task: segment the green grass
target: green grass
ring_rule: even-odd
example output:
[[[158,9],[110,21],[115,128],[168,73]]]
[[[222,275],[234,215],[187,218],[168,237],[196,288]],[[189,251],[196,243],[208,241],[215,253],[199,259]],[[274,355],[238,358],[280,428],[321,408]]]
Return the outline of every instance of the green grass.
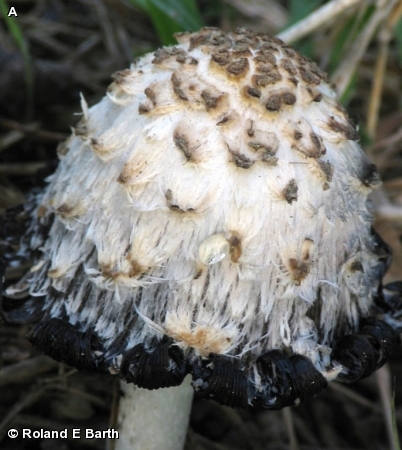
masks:
[[[154,26],[160,40],[163,45],[169,45],[175,43],[173,36],[174,33],[180,31],[196,31],[204,25],[195,0],[129,0],[132,4],[140,8],[146,12],[150,18]]]
[[[400,19],[396,25],[394,31],[395,40],[397,45],[397,50],[398,54],[399,64],[402,65],[402,19]]]
[[[305,18],[324,2],[321,0],[302,0],[304,1],[296,0],[291,0],[289,7],[289,20],[286,26],[286,28]]]

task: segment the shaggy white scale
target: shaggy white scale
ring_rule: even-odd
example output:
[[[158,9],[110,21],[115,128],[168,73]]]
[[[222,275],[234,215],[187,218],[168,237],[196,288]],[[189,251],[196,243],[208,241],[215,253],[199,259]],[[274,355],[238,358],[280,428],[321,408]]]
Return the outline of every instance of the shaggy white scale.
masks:
[[[336,342],[345,335],[359,332],[361,319],[371,315],[385,265],[367,206],[367,195],[379,183],[377,173],[360,149],[356,130],[335,98],[335,93],[317,66],[277,39],[242,30],[229,35],[213,29],[205,29],[196,34],[178,34],[179,45],[140,58],[130,69],[117,73],[103,100],[89,109],[82,99],[83,117],[69,139],[58,148],[61,161],[39,201],[29,235],[33,237],[29,251],[41,246],[28,276],[29,294],[40,303],[46,319],[30,338],[41,348],[46,349],[39,332],[54,336],[52,319],[58,319],[79,347],[80,338],[100,369],[123,374],[122,378],[150,388],[164,386],[163,382],[146,383],[136,368],[145,353],[152,368],[157,366],[156,358],[165,358],[173,372],[192,372],[194,387],[202,392],[212,371],[224,373],[229,363],[259,392],[265,389],[262,368],[281,363],[274,351],[268,361],[257,359],[270,350],[305,356],[323,376],[320,382],[337,377],[343,366],[330,356]],[[33,230],[49,223],[50,229],[43,242]],[[227,404],[244,404],[213,393],[208,396]],[[16,285],[8,289],[8,296],[20,290]],[[183,357],[186,367],[194,363],[199,369],[181,367]],[[181,383],[181,378],[168,381],[164,385]],[[64,359],[54,350],[48,350],[52,356]],[[160,345],[166,350],[152,353]]]

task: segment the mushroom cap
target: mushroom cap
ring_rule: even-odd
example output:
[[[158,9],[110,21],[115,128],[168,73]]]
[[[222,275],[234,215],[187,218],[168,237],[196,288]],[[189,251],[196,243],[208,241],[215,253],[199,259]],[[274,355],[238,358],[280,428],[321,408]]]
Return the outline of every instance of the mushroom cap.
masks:
[[[43,194],[38,197],[26,252],[36,252],[34,264],[21,284],[29,282],[29,295],[24,314],[41,320],[31,333],[31,340],[54,357],[79,367],[120,373],[122,378],[148,388],[179,384],[181,375],[191,370],[196,389],[205,390],[202,381],[233,368],[233,392],[249,381],[258,391],[273,364],[280,364],[276,351],[293,355],[292,365],[302,374],[312,366],[329,378],[336,368],[329,357],[337,339],[358,329],[360,319],[369,315],[385,264],[371,229],[371,216],[367,209],[367,195],[379,182],[377,173],[360,148],[358,134],[320,68],[278,39],[242,29],[228,34],[207,27],[199,32],[177,34],[178,46],[163,48],[138,59],[129,69],[116,73],[105,97],[89,110],[83,100],[83,117],[69,139],[58,147],[61,161]],[[18,285],[7,289],[9,297],[19,291]],[[164,365],[164,375],[154,368]],[[217,397],[210,385],[209,397]],[[220,403],[233,405],[226,397]],[[235,404],[251,402],[243,398]]]

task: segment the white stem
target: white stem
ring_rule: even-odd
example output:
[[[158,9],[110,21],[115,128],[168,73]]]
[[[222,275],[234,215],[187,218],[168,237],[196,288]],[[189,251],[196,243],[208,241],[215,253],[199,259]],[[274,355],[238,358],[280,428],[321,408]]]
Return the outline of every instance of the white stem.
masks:
[[[120,398],[118,425],[120,438],[116,441],[115,450],[182,450],[184,446],[193,396],[193,390],[190,383],[191,377],[187,376],[181,386],[155,390],[151,391],[139,388],[131,384],[121,383],[121,389],[125,395]]]

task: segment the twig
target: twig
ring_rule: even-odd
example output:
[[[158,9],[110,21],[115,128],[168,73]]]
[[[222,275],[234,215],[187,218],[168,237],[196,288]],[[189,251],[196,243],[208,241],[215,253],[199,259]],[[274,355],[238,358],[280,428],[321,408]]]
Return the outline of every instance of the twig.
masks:
[[[118,379],[115,379],[113,385],[113,393],[111,409],[110,413],[109,426],[110,429],[117,429],[118,425],[118,419],[119,401],[120,397],[119,390],[119,383]],[[106,446],[106,450],[115,450],[115,439],[107,439]]]
[[[275,30],[279,30],[285,26],[288,19],[286,11],[280,4],[271,0],[250,0],[246,1],[242,0],[225,0],[225,3],[229,4],[246,16],[252,19],[258,20],[270,28]]]
[[[46,167],[46,162],[40,162],[36,163],[32,162],[33,163],[8,163],[0,164],[0,175],[6,175],[21,176],[32,175],[36,173],[37,171]]]
[[[0,152],[6,149],[12,145],[18,142],[22,139],[24,138],[24,133],[23,133],[19,131],[10,131],[0,139]]]
[[[5,149],[11,145],[28,136],[32,136],[35,138],[40,139],[45,141],[56,142],[64,141],[69,135],[64,133],[59,133],[55,131],[43,130],[40,129],[40,125],[38,122],[22,123],[0,117],[0,125],[11,130],[7,135],[0,140],[0,152]],[[17,139],[18,135],[21,138]],[[14,138],[10,135],[13,134]]]
[[[384,188],[389,189],[393,189],[402,190],[402,178],[399,177],[388,181],[384,181],[383,184]]]
[[[317,426],[317,432],[320,439],[325,445],[326,448],[330,442],[332,447],[339,448],[345,448],[345,437],[339,434],[336,429],[332,426],[331,422],[330,417],[332,417],[332,412],[328,408],[327,404],[326,404],[320,399],[315,402],[312,406],[311,411],[314,416],[314,420]]]
[[[347,9],[365,0],[332,0],[299,22],[289,28],[278,35],[278,37],[287,43],[291,43],[304,37],[335,18],[341,14]]]
[[[378,413],[381,413],[381,410],[376,403],[369,400],[363,396],[352,390],[344,386],[339,383],[329,383],[329,388],[341,394],[358,404],[369,409]]]
[[[293,420],[293,412],[291,408],[283,408],[282,413],[286,428],[288,433],[289,439],[289,446],[290,450],[298,450],[300,449],[296,435]]]
[[[49,141],[55,142],[59,142],[67,138],[68,136],[67,134],[63,133],[40,129],[40,123],[36,122],[25,123],[25,124],[12,120],[0,117],[0,125],[11,130],[18,132],[23,134],[23,136],[28,135],[32,135],[37,138]],[[0,142],[0,150],[2,149]],[[4,142],[4,137],[3,139],[1,142]]]
[[[377,219],[387,220],[389,222],[402,222],[402,206],[397,205],[393,204],[380,204],[375,211]]]
[[[402,13],[402,2],[399,2],[389,16],[378,36],[379,44],[379,49],[375,67],[373,82],[368,110],[367,123],[367,131],[369,136],[374,139],[378,122],[379,112],[386,68],[389,52],[389,47],[392,36],[392,30]]]
[[[38,43],[46,49],[52,52],[56,55],[67,56],[71,52],[71,48],[67,45],[61,42],[54,38],[49,34],[37,29],[33,29],[26,32],[27,36],[34,42]]]
[[[393,427],[392,410],[391,397],[392,399],[391,380],[390,373],[388,365],[385,365],[376,372],[376,377],[380,394],[381,401],[383,412],[390,448],[392,450],[399,450],[395,442],[393,435]]]
[[[399,143],[402,139],[402,128],[400,128],[393,134],[392,135],[381,140],[376,142],[371,146],[366,149],[366,153],[370,155],[371,155],[382,149]]]
[[[386,5],[383,5],[384,1],[377,5],[377,9],[373,14],[367,24],[351,46],[347,54],[333,75],[332,80],[337,87],[338,95],[340,98],[344,94],[355,72],[358,65],[366,51],[367,48],[371,41],[373,36],[379,25],[390,13],[399,0],[389,0]]]
[[[306,426],[306,421],[303,420],[303,415],[293,414],[293,418],[295,429],[301,441],[303,441],[305,446],[308,445],[317,449],[319,448],[319,443],[317,437],[314,433],[313,427]]]
[[[380,47],[379,49],[375,67],[373,81],[368,110],[367,121],[367,132],[370,138],[374,139],[378,121],[378,117],[384,81],[386,66],[388,58],[391,35],[390,31],[384,28],[379,35]]]
[[[21,395],[21,397],[14,405],[9,412],[0,423],[0,441],[5,429],[5,428],[14,418],[19,412],[35,403],[43,394],[47,390],[47,386],[39,388],[34,384],[31,390],[27,395]]]
[[[75,60],[92,51],[92,49],[98,45],[102,41],[100,33],[95,33],[80,44],[77,48],[64,58],[64,63],[71,63],[75,61]]]
[[[81,389],[75,388],[70,386],[66,387],[68,388],[60,387],[61,392],[67,392],[71,394],[76,395],[83,398],[87,400],[94,405],[100,408],[104,409],[108,411],[110,407],[110,405],[104,400],[95,395],[85,392]]]
[[[2,386],[11,383],[21,383],[26,382],[40,374],[44,373],[56,368],[58,364],[57,362],[45,355],[41,355],[21,362],[4,367],[0,371],[0,386]]]
[[[90,0],[90,3],[93,5],[95,13],[98,18],[99,26],[101,28],[104,39],[105,45],[108,51],[111,58],[120,61],[120,50],[115,37],[114,29],[111,23],[110,19],[109,14],[103,2],[99,0]]]

